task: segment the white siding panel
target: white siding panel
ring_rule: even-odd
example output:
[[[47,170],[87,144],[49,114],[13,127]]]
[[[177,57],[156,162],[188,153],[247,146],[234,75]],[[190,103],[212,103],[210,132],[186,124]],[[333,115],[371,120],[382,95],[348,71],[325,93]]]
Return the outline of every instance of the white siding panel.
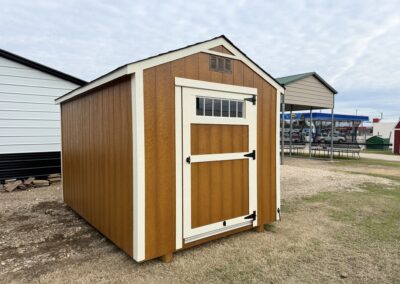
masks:
[[[0,119],[7,119],[12,118],[17,120],[24,119],[31,119],[35,120],[44,118],[50,120],[60,120],[60,114],[57,112],[49,112],[44,115],[43,112],[39,111],[35,112],[36,111],[27,111],[29,110],[21,111],[16,111],[0,110]]]
[[[43,87],[31,86],[18,85],[0,84],[0,93],[9,93],[14,94],[12,93],[25,94],[43,95],[50,96],[54,96],[54,99],[68,92],[69,89],[60,89]]]
[[[22,64],[15,62],[3,57],[0,57],[0,66],[9,67],[24,69],[33,69]]]
[[[0,153],[4,154],[17,153],[23,153],[44,152],[51,152],[60,151],[60,143],[55,143],[53,144],[28,144],[20,145],[4,146],[0,146]]]
[[[67,90],[74,89],[74,84],[69,83],[67,84],[62,81],[58,80],[46,80],[35,78],[29,78],[21,76],[6,76],[3,74],[0,78],[0,85],[4,85],[2,84],[8,85],[25,86],[41,88],[54,88],[58,89]]]
[[[61,129],[49,128],[6,128],[8,127],[2,128],[0,126],[0,137],[5,137],[9,136],[18,137],[23,137],[42,136],[46,137],[49,136],[60,136],[61,131],[59,130]]]
[[[52,99],[54,102],[54,96],[44,96],[30,95],[18,94],[0,93],[0,102],[15,102],[36,103],[49,104],[54,105],[51,102]]]
[[[58,144],[59,142],[60,136],[28,136],[24,137],[18,136],[9,136],[1,137],[0,135],[0,146],[24,145],[28,143],[37,145],[40,144]]]
[[[0,110],[17,111],[43,111],[43,114],[45,117],[47,112],[54,112],[59,113],[59,105],[45,104],[38,104],[19,102],[0,102]]]
[[[55,77],[54,76],[32,69],[25,69],[9,67],[5,67],[0,65],[0,76],[12,76],[30,78],[34,78],[44,80],[51,80],[56,81],[60,79],[53,78]]]
[[[305,106],[311,106],[317,108],[332,108],[334,100],[334,94],[318,80],[315,77],[311,76],[295,82],[290,84],[286,85],[285,96],[285,104],[293,104]]]
[[[60,107],[56,105],[54,99],[78,87],[77,85],[54,76],[7,59],[0,57],[0,154],[5,153],[41,152],[60,151]]]
[[[0,127],[3,128],[7,127],[8,128],[21,128],[19,127],[28,128],[59,128],[60,126],[60,121],[47,120],[47,118],[43,118],[45,119],[37,120],[31,120],[33,119],[27,120],[6,119],[0,119]]]

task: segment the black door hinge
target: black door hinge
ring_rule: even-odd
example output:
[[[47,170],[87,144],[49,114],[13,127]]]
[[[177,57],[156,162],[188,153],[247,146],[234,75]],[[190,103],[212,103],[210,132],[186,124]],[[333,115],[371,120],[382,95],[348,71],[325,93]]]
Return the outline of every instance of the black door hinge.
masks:
[[[281,220],[281,213],[280,208],[277,208],[277,212],[279,217],[278,216],[280,222]]]
[[[248,101],[252,102],[253,105],[256,105],[256,96],[254,95],[253,94],[252,98],[246,98],[243,100]]]
[[[189,165],[191,163],[191,159],[189,155],[186,159],[186,161]]]
[[[256,150],[251,151],[253,152],[244,155],[245,157],[249,157],[253,159],[254,161],[256,158]]]
[[[245,217],[244,219],[250,219],[254,221],[256,220],[256,211],[253,211],[253,213]]]

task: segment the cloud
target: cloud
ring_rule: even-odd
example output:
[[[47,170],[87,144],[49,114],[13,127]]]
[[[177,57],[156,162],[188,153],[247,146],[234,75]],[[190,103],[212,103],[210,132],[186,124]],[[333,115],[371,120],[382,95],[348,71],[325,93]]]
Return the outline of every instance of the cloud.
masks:
[[[400,58],[397,53],[400,42],[400,6],[397,1],[356,0],[352,1],[287,0],[283,1],[227,1],[189,1],[181,0],[161,1],[153,0],[141,1],[121,0],[117,1],[95,0],[78,1],[24,0],[0,0],[2,9],[0,41],[3,48],[87,80],[93,79],[123,64],[220,35],[225,34],[241,49],[270,73],[276,77],[315,70],[338,90],[337,102],[338,110],[347,111],[359,107],[359,111],[368,112],[379,104],[379,108],[397,114],[395,108],[400,109]],[[380,94],[384,94],[391,101],[386,103]]]

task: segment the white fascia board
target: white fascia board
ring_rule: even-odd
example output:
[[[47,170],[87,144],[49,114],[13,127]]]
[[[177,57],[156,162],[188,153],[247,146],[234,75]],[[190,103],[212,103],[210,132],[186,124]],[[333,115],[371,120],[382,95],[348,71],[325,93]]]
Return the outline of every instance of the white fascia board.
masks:
[[[90,83],[71,92],[55,100],[56,104],[59,104],[72,98],[78,95],[88,91],[113,80],[128,74],[127,71],[127,66],[123,66],[125,67],[118,69],[103,77]]]
[[[111,81],[125,75],[134,73],[159,65],[201,52],[215,54],[239,60],[248,66],[270,84],[280,92],[284,92],[284,88],[280,85],[260,68],[253,63],[241,52],[223,38],[216,38],[216,39],[188,47],[172,52],[168,53],[125,66],[91,83],[57,99],[55,103],[61,103],[98,86]],[[233,55],[210,51],[209,49],[219,45],[222,45],[230,51]]]
[[[216,83],[211,82],[207,82],[199,80],[188,79],[184,78],[176,77],[175,80],[175,85],[178,86],[194,88],[199,89],[205,89],[209,90],[236,93],[253,95],[257,95],[257,88],[245,87],[228,84]]]
[[[168,53],[136,63],[128,65],[128,73],[135,73],[139,69],[147,69],[159,65],[169,62],[204,51],[214,47],[217,45],[222,45],[227,42],[221,38],[218,38],[213,40],[178,50],[177,51]]]
[[[213,54],[217,54],[223,56],[233,58],[241,61],[248,66],[270,84],[274,87],[280,92],[284,92],[284,88],[276,82],[273,78],[268,75],[261,69],[253,63],[241,52],[229,43],[229,42],[222,38],[218,38],[216,39],[180,50],[139,62],[128,65],[128,73],[134,73],[140,69],[146,69],[172,61],[188,56],[192,55],[199,52],[204,52]],[[209,49],[219,45],[222,45],[230,51],[233,55],[210,51]]]

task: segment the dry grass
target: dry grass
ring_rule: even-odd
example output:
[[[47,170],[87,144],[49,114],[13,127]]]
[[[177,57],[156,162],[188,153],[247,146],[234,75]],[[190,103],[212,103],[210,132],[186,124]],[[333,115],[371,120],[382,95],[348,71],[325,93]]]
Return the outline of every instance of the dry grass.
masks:
[[[0,268],[0,283],[19,282],[82,282],[189,283],[257,283],[261,282],[280,283],[326,283],[346,282],[351,283],[394,283],[400,278],[400,187],[394,182],[383,178],[371,183],[365,183],[365,177],[349,173],[337,172],[340,167],[324,162],[302,160],[301,167],[296,160],[289,165],[301,175],[307,173],[309,168],[328,171],[333,178],[343,179],[345,175],[356,180],[350,189],[338,192],[330,190],[301,198],[295,194],[295,198],[288,198],[282,205],[282,221],[267,227],[264,233],[249,231],[175,254],[173,263],[165,264],[157,260],[139,264],[135,263],[61,203],[59,188],[32,190],[28,199],[23,192],[0,195],[0,257],[2,264]],[[310,180],[297,179],[297,186],[309,186]]]

